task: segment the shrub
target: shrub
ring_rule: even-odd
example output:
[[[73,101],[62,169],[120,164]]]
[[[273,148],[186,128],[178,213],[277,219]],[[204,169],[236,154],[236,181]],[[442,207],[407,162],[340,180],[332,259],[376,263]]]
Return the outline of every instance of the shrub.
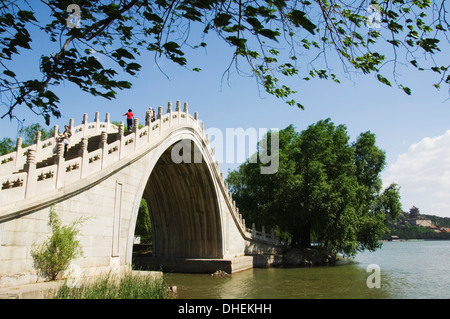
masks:
[[[51,280],[56,280],[60,274],[68,268],[72,260],[76,258],[82,254],[81,246],[79,242],[76,238],[80,232],[79,228],[86,219],[84,218],[79,218],[69,225],[64,226],[58,217],[53,206],[51,206],[49,214],[49,224],[52,234],[50,238],[49,238],[40,245],[34,245],[31,252],[31,255],[33,259],[33,266],[41,277]]]

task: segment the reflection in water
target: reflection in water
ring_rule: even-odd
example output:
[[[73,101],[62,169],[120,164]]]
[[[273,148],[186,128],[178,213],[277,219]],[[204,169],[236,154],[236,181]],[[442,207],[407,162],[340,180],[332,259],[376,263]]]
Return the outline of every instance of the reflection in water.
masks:
[[[318,298],[328,299],[339,298],[384,298],[450,298],[450,276],[448,276],[448,268],[450,264],[450,241],[423,241],[421,242],[392,242],[384,243],[383,248],[372,253],[368,252],[361,253],[352,261],[340,262],[336,266],[304,268],[277,268],[253,269],[233,274],[228,277],[215,277],[205,274],[164,274],[169,285],[178,286],[178,298],[209,299],[273,299]],[[381,270],[380,278],[381,288],[367,288],[367,279],[373,272],[367,272],[368,264],[378,264]]]

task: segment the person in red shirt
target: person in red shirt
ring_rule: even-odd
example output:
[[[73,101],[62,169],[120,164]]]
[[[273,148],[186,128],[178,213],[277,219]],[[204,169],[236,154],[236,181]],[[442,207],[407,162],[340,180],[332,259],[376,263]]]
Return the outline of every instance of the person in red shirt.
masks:
[[[134,114],[133,114],[131,109],[129,109],[128,112],[123,115],[123,116],[127,116],[127,130],[129,131],[132,127],[133,126]]]

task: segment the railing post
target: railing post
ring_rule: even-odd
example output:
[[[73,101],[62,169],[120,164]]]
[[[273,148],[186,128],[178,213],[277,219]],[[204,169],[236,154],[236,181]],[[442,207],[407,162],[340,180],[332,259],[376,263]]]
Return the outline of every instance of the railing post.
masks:
[[[83,116],[82,125],[83,123],[83,131],[82,136],[84,137],[86,136],[88,121],[88,114],[85,113]]]
[[[122,120],[120,124],[119,123],[118,132],[116,138],[116,140],[121,140],[124,135],[124,123]]]
[[[106,131],[102,131],[101,134],[101,139],[99,144],[99,148],[103,149],[102,150],[101,167],[102,169],[105,165],[105,158],[107,154],[107,138],[108,134]]]
[[[159,106],[158,109],[157,119],[160,120],[162,117],[162,106]]]
[[[150,140],[151,128],[152,120],[151,122],[152,116],[152,111],[148,110],[147,109],[146,116],[146,120],[147,138],[147,142],[148,144]]]
[[[95,120],[94,118],[95,124],[95,133],[98,133],[100,128],[99,125],[99,112],[96,112],[95,115]]]
[[[151,111],[149,110],[146,111],[145,124],[146,126],[150,126],[151,124]]]
[[[72,132],[73,132],[74,124],[74,120],[72,117],[69,121],[69,125],[67,126],[69,126],[69,130]]]
[[[172,122],[172,102],[168,102],[168,107],[167,112],[169,120],[169,127],[171,126]]]
[[[58,188],[64,186],[65,172],[65,165],[64,150],[65,146],[64,143],[58,143],[57,146],[57,153],[54,161],[57,166],[56,173],[56,183],[55,188]]]
[[[54,127],[53,138],[54,138],[56,139],[58,135],[59,132],[58,131],[59,127],[58,129],[58,125],[54,125]]]
[[[79,154],[81,157],[80,172],[81,170],[80,177],[81,179],[87,176],[88,172],[88,165],[89,161],[88,156],[88,148],[87,150],[88,144],[88,138],[84,137],[81,140],[81,148],[79,152],[81,152]]]
[[[109,132],[110,128],[110,113],[106,113],[105,121],[106,125],[105,123],[106,127],[106,131]]]
[[[121,121],[119,127],[118,139],[120,140],[119,151],[119,158],[120,160],[123,156],[123,153],[125,145],[124,130],[124,123],[125,122]]]
[[[159,106],[158,109],[158,113],[157,118],[159,121],[159,125],[158,129],[159,133],[158,135],[162,134],[161,133],[162,127],[162,106]]]
[[[36,141],[35,139],[36,147],[36,151],[39,151],[40,150],[41,131],[37,131],[36,134]]]
[[[25,198],[28,198],[33,196],[36,190],[37,183],[36,168],[36,150],[32,148],[31,148],[29,149],[28,150],[27,157],[27,161],[24,167],[25,172],[27,172],[26,189],[25,194]]]
[[[139,126],[139,120],[138,118],[134,118],[133,128],[134,140],[134,151],[135,149],[136,151],[139,138],[138,134]]]
[[[177,123],[179,124],[181,120],[181,101],[177,101],[176,104],[177,117],[178,119]]]
[[[185,122],[188,123],[188,104],[186,101],[184,104],[184,108],[183,112],[185,113]]]
[[[22,147],[22,138],[20,137],[18,138],[17,139],[16,146],[15,163],[15,168],[18,168],[23,165],[23,161],[21,161],[23,155],[23,151],[21,145]]]
[[[105,147],[107,144],[107,137],[108,135],[106,131],[102,131],[101,134],[101,138],[99,144],[99,148],[105,148]]]

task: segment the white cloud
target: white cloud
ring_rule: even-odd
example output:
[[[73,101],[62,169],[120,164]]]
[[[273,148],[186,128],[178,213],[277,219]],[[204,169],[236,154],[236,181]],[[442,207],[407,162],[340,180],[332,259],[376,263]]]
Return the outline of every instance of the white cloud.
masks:
[[[388,166],[384,174],[383,179],[386,186],[394,182],[400,185],[403,206],[403,210],[407,211],[414,205],[419,208],[421,213],[441,216],[450,217],[450,129],[442,135],[435,137],[426,137],[417,143],[410,146],[407,153],[400,154],[395,162]]]

